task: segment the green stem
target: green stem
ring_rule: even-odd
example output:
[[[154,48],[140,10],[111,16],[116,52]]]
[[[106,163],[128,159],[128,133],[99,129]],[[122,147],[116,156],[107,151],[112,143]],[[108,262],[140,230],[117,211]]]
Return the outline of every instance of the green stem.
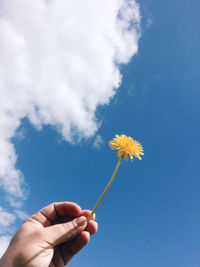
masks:
[[[112,176],[109,182],[101,195],[93,209],[90,215],[87,220],[88,223],[95,212],[102,200],[108,190],[112,183],[114,179],[119,167],[122,160],[122,158],[119,158],[119,160],[114,171]]]

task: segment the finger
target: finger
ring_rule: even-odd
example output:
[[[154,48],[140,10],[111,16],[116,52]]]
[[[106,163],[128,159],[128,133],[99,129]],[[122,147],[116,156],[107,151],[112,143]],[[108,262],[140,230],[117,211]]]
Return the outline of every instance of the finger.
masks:
[[[61,251],[64,262],[66,264],[70,261],[72,257],[76,254],[89,242],[90,238],[90,234],[88,232],[84,231],[83,231],[75,238],[68,243],[63,244],[61,248]]]
[[[64,216],[66,217],[61,217],[58,219],[54,221],[54,224],[67,222],[73,220],[71,219],[75,219],[75,217]],[[79,215],[79,216],[76,217],[85,216],[87,218],[88,218],[91,212],[90,210],[82,210]],[[92,220],[96,219],[95,218],[95,214],[94,214],[91,219]]]
[[[85,216],[87,219],[91,213],[91,210],[82,210],[81,212],[81,216]],[[91,220],[95,220],[96,216],[94,213],[91,219]]]
[[[53,265],[54,267],[57,266],[63,266],[63,267],[65,266],[64,262],[59,246],[56,246],[54,249],[54,253],[52,261],[54,265]]]
[[[90,221],[84,231],[86,231],[90,233],[90,235],[92,235],[96,233],[98,229],[98,225],[96,221]]]
[[[49,243],[53,246],[55,246],[64,242],[68,241],[72,239],[79,234],[84,230],[87,224],[87,220],[86,217],[82,216],[66,223],[57,224],[44,228],[43,233],[46,238],[45,241]]]
[[[96,216],[94,213],[85,230],[86,232],[87,230],[90,234],[91,235],[96,233],[98,228],[98,224],[95,222],[94,221]],[[81,215],[81,216],[85,216],[87,219],[91,213],[91,210],[82,210]]]
[[[44,226],[46,227],[52,225],[53,222],[61,217],[67,216],[71,217],[75,217],[80,216],[81,210],[81,208],[76,204],[72,202],[55,202],[57,203],[53,203],[45,207],[30,217],[32,219],[38,222]]]

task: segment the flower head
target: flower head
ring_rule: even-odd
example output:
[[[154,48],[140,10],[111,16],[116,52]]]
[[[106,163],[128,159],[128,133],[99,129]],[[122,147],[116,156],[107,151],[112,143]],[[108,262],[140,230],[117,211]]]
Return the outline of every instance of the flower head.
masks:
[[[109,140],[109,145],[112,150],[117,149],[117,157],[122,158],[126,158],[124,159],[128,160],[129,156],[132,161],[133,157],[134,156],[141,160],[141,159],[140,155],[144,155],[142,145],[138,142],[134,140],[130,137],[128,137],[125,135],[120,135],[122,136],[116,135],[110,142]]]

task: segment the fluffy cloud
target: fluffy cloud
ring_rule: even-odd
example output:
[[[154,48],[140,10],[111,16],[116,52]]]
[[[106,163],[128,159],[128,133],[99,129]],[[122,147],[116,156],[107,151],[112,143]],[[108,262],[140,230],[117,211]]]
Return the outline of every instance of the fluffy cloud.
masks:
[[[10,139],[15,135],[23,117],[27,117],[34,126],[41,129],[43,125],[54,125],[64,138],[68,142],[73,142],[74,138],[86,138],[94,135],[98,128],[99,123],[95,117],[96,108],[100,105],[107,105],[121,83],[121,76],[118,65],[127,63],[133,55],[137,52],[139,35],[140,19],[139,7],[135,0],[84,0],[56,0],[17,0],[0,0],[0,120],[0,186],[4,191],[11,206],[19,209],[26,196],[23,174],[15,167],[17,159],[16,151]]]
[[[1,257],[8,246],[10,241],[12,237],[12,235],[15,231],[16,230],[14,224],[17,218],[24,220],[26,219],[28,215],[24,212],[25,211],[15,209],[17,210],[12,211],[12,213],[9,212],[4,208],[0,206],[0,257]]]
[[[103,144],[104,143],[103,138],[99,135],[98,134],[94,140],[93,144],[93,148],[99,149]]]
[[[3,235],[5,236],[0,236],[0,257],[1,257],[7,248],[11,239],[11,236],[9,235]]]
[[[15,222],[16,218],[16,216],[11,213],[8,212],[0,206],[0,233],[8,232],[12,232],[12,230],[10,228],[11,225]]]

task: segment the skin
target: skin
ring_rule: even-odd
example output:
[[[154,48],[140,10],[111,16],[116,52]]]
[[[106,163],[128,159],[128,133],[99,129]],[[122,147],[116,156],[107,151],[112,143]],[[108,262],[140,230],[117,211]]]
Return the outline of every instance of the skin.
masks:
[[[87,210],[82,210],[77,204],[70,202],[62,202],[58,203],[52,203],[36,213],[27,219],[14,236],[8,248],[0,261],[0,267],[64,267],[78,251],[80,251],[89,241],[91,235],[96,233],[98,226],[95,220],[95,215],[87,225],[87,218],[91,211]],[[78,218],[81,222],[77,222]]]

